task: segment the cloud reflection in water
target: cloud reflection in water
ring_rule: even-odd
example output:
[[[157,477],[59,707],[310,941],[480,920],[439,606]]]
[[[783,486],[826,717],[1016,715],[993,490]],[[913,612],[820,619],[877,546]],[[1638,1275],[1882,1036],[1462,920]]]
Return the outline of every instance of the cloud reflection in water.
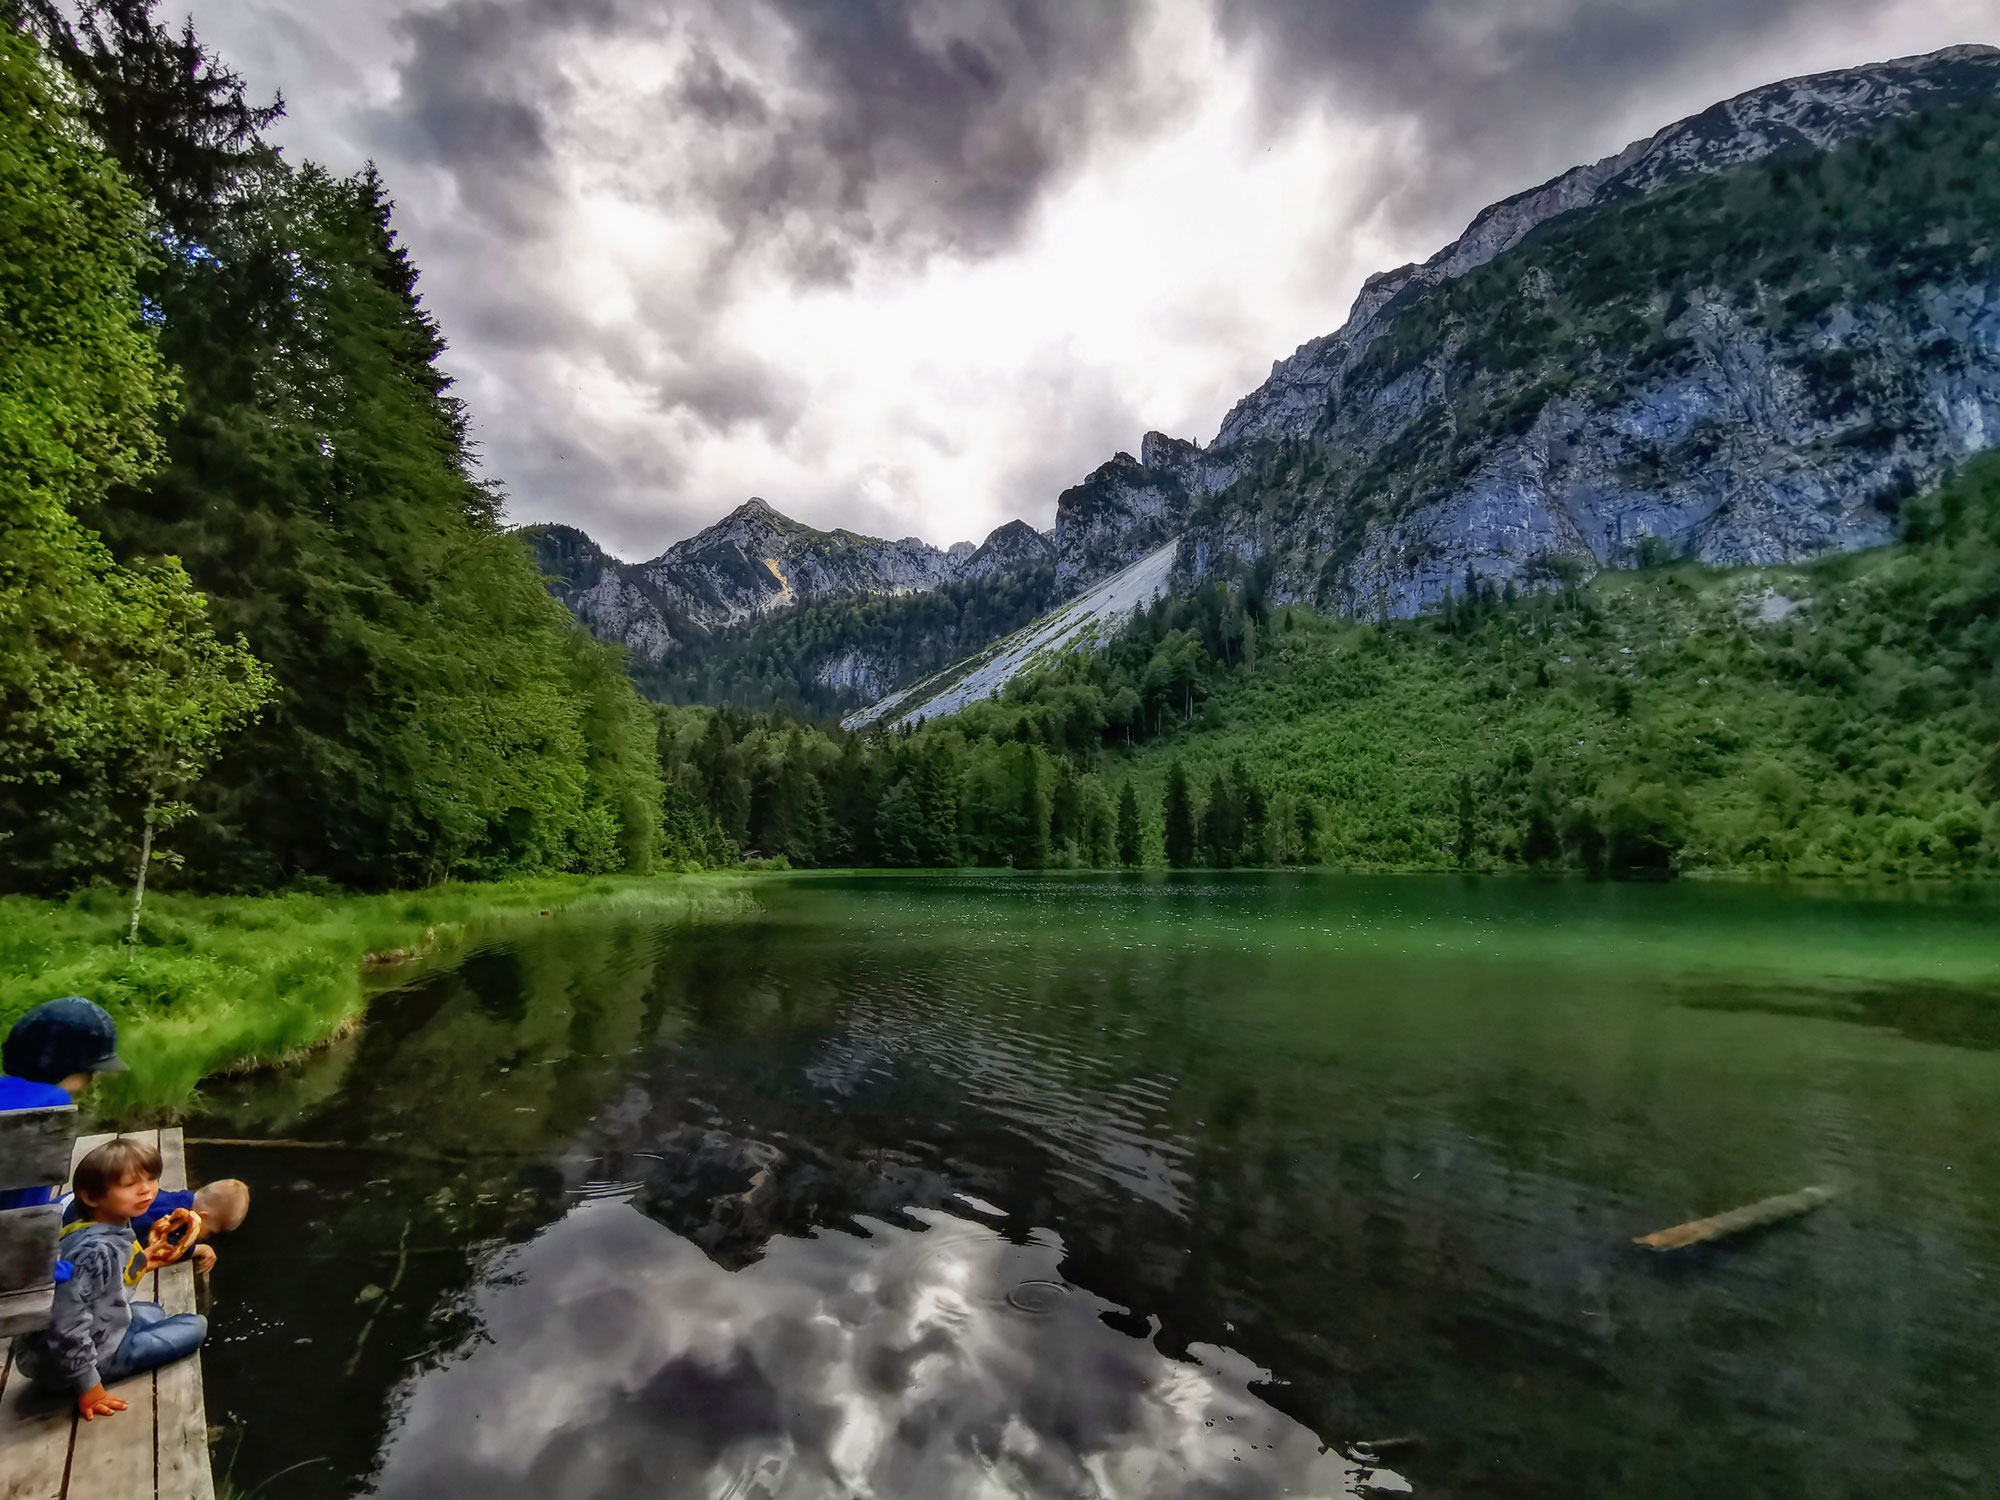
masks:
[[[475,1296],[487,1337],[458,1362],[412,1380],[373,1489],[383,1500],[570,1500],[647,1495],[729,1500],[816,1500],[820,1497],[1144,1500],[1343,1496],[1409,1488],[1397,1475],[1324,1451],[1313,1433],[1259,1401],[1247,1387],[1263,1373],[1231,1352],[1196,1345],[1198,1363],[1178,1361],[1100,1321],[1113,1305],[1061,1281],[1062,1244],[1044,1230],[1018,1245],[988,1227],[931,1210],[911,1210],[923,1230],[864,1220],[868,1238],[833,1231],[771,1240],[762,1261],[727,1272],[687,1240],[618,1201],[586,1202],[531,1243],[494,1261]]]

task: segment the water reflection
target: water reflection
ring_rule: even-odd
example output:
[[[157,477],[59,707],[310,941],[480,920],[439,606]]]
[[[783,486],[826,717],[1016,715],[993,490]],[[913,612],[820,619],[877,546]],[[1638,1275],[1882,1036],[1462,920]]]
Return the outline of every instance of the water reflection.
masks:
[[[196,1147],[196,1167],[256,1182],[259,1210],[225,1255],[206,1380],[231,1484],[300,1500],[357,1494],[840,1493],[1168,1493],[1351,1490],[1360,1440],[1404,1439],[1392,1461],[1422,1495],[1980,1496],[2000,1453],[1983,1394],[2000,1381],[2000,1053],[1986,1047],[1976,998],[2000,971],[1994,924],[1977,908],[1661,887],[1639,891],[1497,882],[973,880],[808,881],[763,887],[764,916],[728,927],[663,931],[630,922],[555,923],[385,1000],[360,1036],[296,1073],[221,1088],[190,1134],[294,1140],[281,1148]],[[1633,1234],[1828,1179],[1851,1191],[1814,1218],[1671,1265],[1632,1249]],[[1798,1009],[1797,996],[1881,992],[1938,985],[1961,997],[1948,1023],[1886,1032]],[[1121,1468],[1163,1443],[1192,1489]],[[305,1366],[333,1384],[290,1397]]]
[[[864,1232],[772,1239],[761,1261],[731,1274],[682,1238],[617,1202],[593,1202],[493,1265],[476,1300],[485,1342],[466,1359],[416,1385],[373,1490],[385,1500],[554,1500],[651,1495],[739,1500],[846,1496],[1003,1497],[1091,1496],[1111,1500],[1347,1495],[1409,1488],[1392,1472],[1321,1450],[1318,1438],[1253,1397],[1246,1382],[1264,1373],[1217,1349],[1206,1363],[1174,1361],[1100,1321],[1111,1304],[1061,1281],[1062,1243],[1045,1232],[1012,1243],[993,1228],[923,1209],[914,1228],[864,1221]]]

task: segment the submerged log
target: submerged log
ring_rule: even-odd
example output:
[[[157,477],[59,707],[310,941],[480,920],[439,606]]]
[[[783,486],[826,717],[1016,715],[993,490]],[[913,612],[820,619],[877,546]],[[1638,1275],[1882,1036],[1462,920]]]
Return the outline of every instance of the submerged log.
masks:
[[[1837,1194],[1830,1186],[1812,1186],[1795,1192],[1773,1197],[1708,1218],[1687,1222],[1634,1240],[1635,1244],[1658,1251],[1672,1250],[1738,1233],[1805,1214],[1832,1200]]]

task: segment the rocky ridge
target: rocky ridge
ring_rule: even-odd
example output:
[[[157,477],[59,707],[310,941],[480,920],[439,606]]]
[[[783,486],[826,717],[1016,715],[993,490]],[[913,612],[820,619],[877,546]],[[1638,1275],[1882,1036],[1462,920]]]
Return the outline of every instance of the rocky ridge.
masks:
[[[1467,576],[1532,584],[1555,568],[1629,565],[1648,552],[1729,564],[1773,563],[1881,543],[1893,535],[1895,501],[2000,435],[2000,292],[1978,227],[1936,216],[1922,228],[1934,253],[1902,263],[1892,288],[1856,268],[1899,252],[1908,221],[1872,234],[1857,223],[1772,220],[1744,230],[1798,242],[1738,266],[1674,267],[1671,235],[1657,242],[1660,277],[1606,276],[1592,261],[1592,235],[1631,232],[1653,202],[1687,201],[1686,233],[1703,229],[1701,213],[1740,210],[1719,185],[1697,204],[1698,180],[1757,165],[1774,194],[1796,186],[1779,167],[1796,161],[1804,178],[1843,147],[1920,155],[1918,117],[1947,121],[2000,105],[2000,50],[1963,48],[1770,85],[1716,106],[1617,153],[1482,211],[1462,237],[1424,263],[1371,278],[1342,330],[1306,344],[1235,408],[1192,464],[1193,503],[1179,572],[1185,582],[1228,560],[1268,559],[1277,593],[1348,613],[1413,614],[1463,587]],[[1482,334],[1482,319],[1548,323],[1509,351]]]
[[[964,541],[942,550],[913,537],[891,541],[842,530],[820,531],[785,516],[759,497],[750,499],[719,521],[646,563],[628,563],[610,556],[582,531],[563,525],[530,526],[522,531],[556,594],[596,636],[625,646],[639,662],[665,661],[679,647],[793,605],[836,598],[929,591],[955,581],[991,578],[1047,565],[1054,557],[1051,540],[1021,521],[1005,523],[978,546]],[[856,685],[879,678],[881,667],[856,662]]]

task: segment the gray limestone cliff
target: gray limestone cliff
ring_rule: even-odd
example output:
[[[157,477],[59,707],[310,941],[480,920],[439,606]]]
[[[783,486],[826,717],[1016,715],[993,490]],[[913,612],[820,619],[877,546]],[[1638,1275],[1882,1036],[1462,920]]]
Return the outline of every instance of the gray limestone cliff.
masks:
[[[1889,540],[1899,498],[1936,480],[1957,458],[2000,441],[2000,277],[1994,271],[2000,51],[1965,47],[1758,88],[1482,212],[1460,238],[1424,263],[1370,278],[1343,329],[1304,345],[1228,415],[1212,444],[1120,455],[1061,498],[1058,576],[1086,582],[1180,528],[1182,585],[1226,562],[1266,561],[1277,593],[1350,614],[1415,613],[1477,578],[1533,584],[1564,572],[1685,555],[1725,564],[1797,559]]]

